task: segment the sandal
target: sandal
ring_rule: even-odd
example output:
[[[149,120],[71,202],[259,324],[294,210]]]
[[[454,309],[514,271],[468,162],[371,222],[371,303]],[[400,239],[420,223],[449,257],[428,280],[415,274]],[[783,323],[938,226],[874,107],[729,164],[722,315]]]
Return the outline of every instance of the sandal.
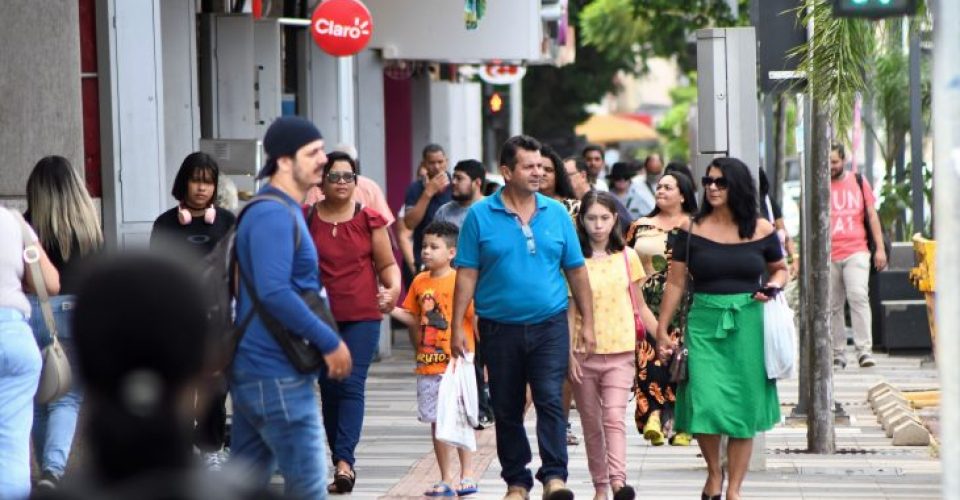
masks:
[[[327,488],[328,493],[339,494],[351,493],[354,487],[356,479],[356,471],[351,469],[349,472],[340,471],[338,470],[334,475],[334,481]]]
[[[431,489],[424,492],[424,496],[431,497],[455,497],[457,494],[451,487],[450,485],[442,481],[438,481],[432,485]]]
[[[478,484],[474,479],[470,478],[462,478],[455,493],[459,496],[465,496],[473,494],[478,492]]]

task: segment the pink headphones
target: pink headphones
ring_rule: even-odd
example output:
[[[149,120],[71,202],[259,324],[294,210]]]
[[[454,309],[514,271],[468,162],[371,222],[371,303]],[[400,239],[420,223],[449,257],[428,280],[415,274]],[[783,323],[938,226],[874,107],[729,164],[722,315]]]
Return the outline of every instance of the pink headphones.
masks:
[[[178,220],[181,225],[190,225],[193,219],[190,210],[183,205],[180,205],[177,210]],[[210,206],[204,210],[204,214],[203,219],[206,224],[210,225],[214,223],[216,216],[216,210],[214,206]]]

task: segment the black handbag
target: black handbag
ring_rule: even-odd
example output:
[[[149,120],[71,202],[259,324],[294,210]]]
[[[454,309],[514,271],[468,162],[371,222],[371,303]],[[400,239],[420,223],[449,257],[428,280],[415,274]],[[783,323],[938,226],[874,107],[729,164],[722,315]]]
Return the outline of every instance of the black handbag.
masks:
[[[692,294],[693,278],[690,272],[690,240],[692,235],[693,225],[693,221],[691,220],[690,230],[687,235],[685,246],[686,270],[686,284],[684,294],[681,300],[679,311],[682,336],[669,361],[668,368],[671,383],[678,383],[686,381],[688,377],[687,360],[688,362],[688,351],[685,345],[684,337],[686,333],[687,316],[692,302]]]
[[[240,270],[241,281],[250,296],[255,310],[268,330],[277,342],[294,368],[301,373],[315,373],[325,366],[323,354],[316,346],[303,337],[292,332],[283,325],[266,311],[244,272]],[[314,290],[308,290],[300,294],[300,298],[316,317],[336,331],[337,325],[325,300]]]
[[[687,358],[688,352],[682,341],[674,351],[670,359],[668,369],[671,383],[679,383],[687,380],[688,376],[687,367]]]

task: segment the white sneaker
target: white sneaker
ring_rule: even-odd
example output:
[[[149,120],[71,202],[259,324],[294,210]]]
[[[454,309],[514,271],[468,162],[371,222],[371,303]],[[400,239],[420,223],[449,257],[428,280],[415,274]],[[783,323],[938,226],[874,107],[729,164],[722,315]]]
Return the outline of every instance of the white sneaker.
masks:
[[[229,458],[229,452],[225,449],[216,452],[208,453],[204,453],[203,456],[205,467],[209,470],[215,472],[221,471]]]

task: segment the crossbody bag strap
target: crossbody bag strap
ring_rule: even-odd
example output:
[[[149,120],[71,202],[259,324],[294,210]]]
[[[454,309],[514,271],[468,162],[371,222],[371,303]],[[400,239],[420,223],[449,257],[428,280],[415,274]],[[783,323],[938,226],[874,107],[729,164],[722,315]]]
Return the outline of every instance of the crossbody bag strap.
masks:
[[[631,269],[627,252],[627,248],[624,248],[623,252],[624,261],[627,274],[627,285],[631,301],[635,322],[639,327],[639,303],[633,285]]]
[[[57,329],[49,299],[49,296],[40,266],[41,251],[38,243],[33,237],[32,231],[20,213],[13,210],[9,210],[19,222],[21,228],[23,247],[23,258],[28,267],[39,302],[44,322],[53,339],[57,339]]]

